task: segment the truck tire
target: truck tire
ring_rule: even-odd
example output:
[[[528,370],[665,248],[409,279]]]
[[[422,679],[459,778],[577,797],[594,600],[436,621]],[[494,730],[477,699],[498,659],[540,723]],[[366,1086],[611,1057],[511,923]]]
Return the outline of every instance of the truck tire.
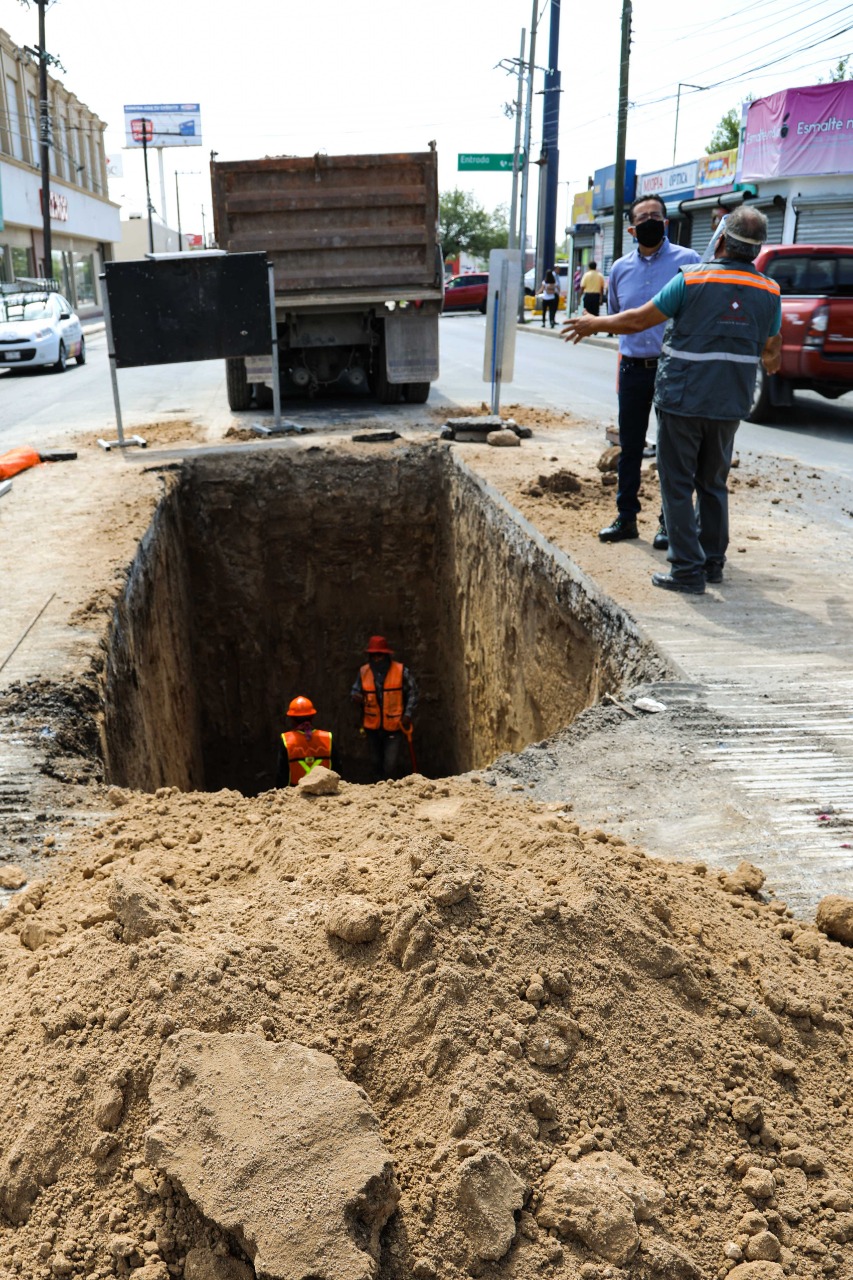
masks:
[[[379,361],[379,366],[376,373],[376,395],[380,404],[397,404],[401,402],[405,384],[393,383],[389,382],[385,366],[384,350],[380,350]]]
[[[748,421],[758,423],[768,422],[772,417],[772,405],[770,389],[770,379],[761,364],[759,364],[751,408],[747,416]]]
[[[406,384],[406,398],[408,402],[412,404],[419,403],[425,403],[429,396],[431,382],[427,381],[425,382],[416,382]]]
[[[250,409],[252,385],[247,381],[245,362],[243,358],[226,358],[226,380],[228,400],[230,408],[237,411]]]

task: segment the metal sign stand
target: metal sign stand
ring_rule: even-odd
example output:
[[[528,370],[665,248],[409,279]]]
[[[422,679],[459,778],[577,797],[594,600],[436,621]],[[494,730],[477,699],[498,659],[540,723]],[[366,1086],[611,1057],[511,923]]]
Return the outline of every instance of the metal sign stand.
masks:
[[[255,434],[267,437],[275,435],[298,433],[306,431],[305,427],[291,420],[281,420],[281,398],[278,336],[275,303],[274,263],[268,262],[268,273],[272,342],[273,411],[274,417],[273,426],[260,423],[253,424],[251,429]]]
[[[116,417],[118,437],[116,441],[108,441],[102,438],[97,439],[97,444],[106,451],[116,448],[123,449],[134,446],[143,448],[147,447],[147,441],[136,434],[125,439],[122,422],[117,375],[113,336],[109,306],[108,293],[105,281],[105,277],[102,273],[99,277],[102,283],[102,291],[104,306],[104,316],[109,358],[110,371]]]
[[[508,300],[507,296],[509,269],[509,262],[505,257],[501,264],[500,286],[495,296],[495,320],[493,328],[493,337],[491,361],[491,414],[498,418],[500,413],[500,395]]]

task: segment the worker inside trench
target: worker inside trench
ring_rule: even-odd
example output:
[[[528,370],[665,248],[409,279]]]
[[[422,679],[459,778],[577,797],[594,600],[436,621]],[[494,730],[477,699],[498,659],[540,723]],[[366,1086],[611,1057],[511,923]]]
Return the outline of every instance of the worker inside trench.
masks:
[[[618,680],[588,633],[560,600],[546,569],[536,568],[508,518],[441,447],[301,446],[285,449],[267,445],[233,454],[205,453],[183,463],[141,541],[113,621],[104,676],[103,756],[107,781],[146,791],[168,784],[190,791],[229,788],[251,796],[275,786],[278,750],[288,705],[297,694],[309,697],[316,708],[315,728],[331,730],[344,779],[359,783],[372,781],[369,752],[350,693],[371,634],[383,634],[417,681],[420,693],[413,742],[419,772],[435,778],[479,768],[565,726]]]

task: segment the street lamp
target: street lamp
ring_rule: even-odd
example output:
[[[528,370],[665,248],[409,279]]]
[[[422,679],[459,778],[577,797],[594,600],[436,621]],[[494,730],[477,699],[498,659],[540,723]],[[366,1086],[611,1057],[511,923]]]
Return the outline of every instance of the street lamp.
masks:
[[[682,87],[688,87],[700,91],[706,91],[709,87],[692,84],[685,82],[679,82],[678,84],[676,112],[672,162],[673,166],[676,164],[676,153],[678,126],[680,103],[680,96]]]

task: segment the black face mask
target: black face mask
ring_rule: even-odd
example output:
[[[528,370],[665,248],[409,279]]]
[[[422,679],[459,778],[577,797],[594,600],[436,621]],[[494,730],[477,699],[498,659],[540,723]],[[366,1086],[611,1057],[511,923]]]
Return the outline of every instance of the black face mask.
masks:
[[[634,229],[638,243],[645,248],[655,248],[662,242],[665,232],[665,224],[662,219],[652,218],[639,223]]]

